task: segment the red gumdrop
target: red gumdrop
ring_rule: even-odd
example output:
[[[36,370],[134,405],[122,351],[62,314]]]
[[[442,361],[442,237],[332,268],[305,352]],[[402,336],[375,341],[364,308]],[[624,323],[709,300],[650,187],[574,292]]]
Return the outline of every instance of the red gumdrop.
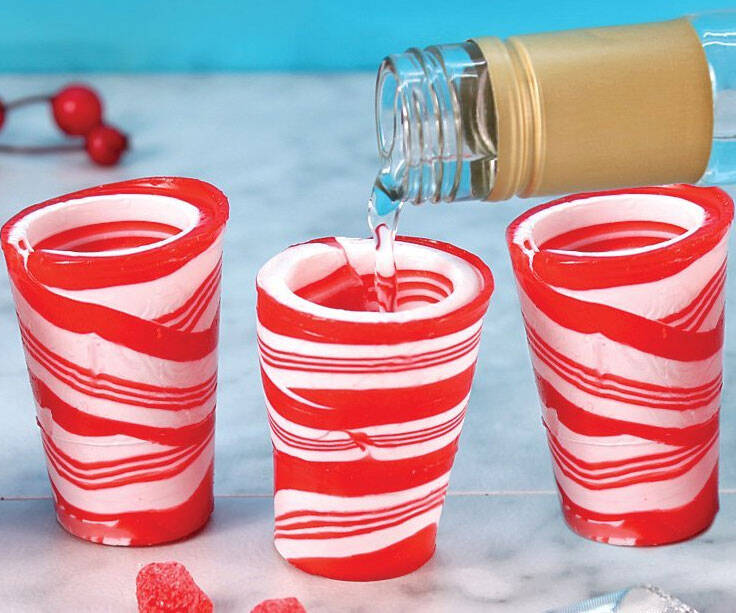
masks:
[[[118,130],[110,126],[105,125],[101,125],[92,129],[86,136],[86,149],[89,156],[95,163],[99,165],[108,166],[116,164],[122,155],[128,149],[128,141],[127,136]]]
[[[3,124],[4,124],[6,111],[4,103],[0,99],[0,128],[2,128]]]
[[[306,610],[297,598],[293,597],[287,597],[289,598],[277,599],[271,599],[263,601],[254,607],[251,611],[251,613],[307,613]]]
[[[179,562],[164,562],[162,563],[151,563],[145,566],[139,571],[136,581],[136,592],[139,613],[212,613],[214,609],[212,601],[208,597],[197,585],[185,567]]]
[[[62,89],[51,98],[53,116],[59,128],[67,134],[74,136],[86,135],[91,130],[102,123],[102,105],[99,97],[95,91],[83,85],[71,85]]]

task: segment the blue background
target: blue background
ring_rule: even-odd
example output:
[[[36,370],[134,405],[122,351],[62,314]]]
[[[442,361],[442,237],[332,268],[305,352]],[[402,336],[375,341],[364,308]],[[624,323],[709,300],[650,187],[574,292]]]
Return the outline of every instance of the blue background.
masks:
[[[175,1],[151,0],[0,0],[0,72],[116,71],[341,70],[352,69],[375,69],[383,56],[416,45],[460,41],[476,35],[499,35],[664,19],[704,10],[734,7],[732,2],[671,0],[610,2],[555,0],[521,1],[478,0],[372,1],[289,0],[257,2],[252,0]]]

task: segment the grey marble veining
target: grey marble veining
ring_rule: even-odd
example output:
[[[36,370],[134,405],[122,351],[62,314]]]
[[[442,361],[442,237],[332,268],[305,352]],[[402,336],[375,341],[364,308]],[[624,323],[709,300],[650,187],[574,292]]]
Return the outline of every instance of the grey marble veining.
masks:
[[[736,593],[729,560],[736,559],[736,496],[724,495],[722,511],[713,529],[694,542],[660,549],[629,550],[588,543],[566,530],[559,515],[516,296],[504,241],[504,229],[510,220],[535,202],[516,200],[507,203],[428,206],[404,211],[401,232],[447,240],[477,253],[491,265],[497,285],[486,321],[474,389],[451,482],[452,492],[440,530],[439,553],[427,567],[409,577],[376,585],[343,584],[309,577],[280,562],[270,544],[271,454],[257,368],[254,323],[254,274],[264,261],[289,244],[324,235],[366,235],[365,202],[376,168],[371,75],[87,76],[104,95],[110,121],[132,134],[133,151],[118,168],[103,169],[92,166],[81,153],[42,157],[0,156],[0,218],[4,219],[26,205],[84,187],[129,178],[162,174],[193,176],[213,182],[229,196],[232,210],[225,248],[216,467],[217,511],[208,529],[187,542],[160,548],[125,550],[89,545],[66,535],[54,523],[50,500],[19,500],[28,497],[48,497],[49,491],[5,269],[0,272],[0,391],[4,421],[0,433],[0,551],[20,553],[4,560],[0,572],[0,602],[13,604],[12,610],[106,611],[133,610],[133,582],[139,563],[176,557],[187,564],[224,611],[242,611],[262,598],[295,593],[314,611],[460,611],[538,611],[638,582],[652,581],[709,612],[732,611]],[[736,419],[730,365],[735,363],[736,333],[726,338],[726,382],[721,433],[721,485],[729,490],[736,488]],[[42,141],[56,138],[45,109],[37,107],[12,116],[0,134],[0,142]],[[62,76],[5,76],[0,76],[0,97],[4,99],[53,89],[70,80]],[[736,301],[734,284],[730,278],[726,289],[732,306]]]

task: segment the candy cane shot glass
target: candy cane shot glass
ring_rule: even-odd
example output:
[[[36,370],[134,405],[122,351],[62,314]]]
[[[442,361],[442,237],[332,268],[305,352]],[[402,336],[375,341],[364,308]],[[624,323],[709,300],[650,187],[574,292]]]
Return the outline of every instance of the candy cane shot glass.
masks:
[[[26,209],[4,224],[1,236],[30,377],[57,516],[63,528],[82,539],[112,545],[151,545],[183,538],[205,524],[213,507],[212,482],[222,237],[229,210],[225,195],[210,185],[193,179],[149,178],[101,186],[66,195]]]
[[[656,545],[688,539],[708,528],[718,509],[718,448],[727,240],[733,216],[733,201],[720,189],[677,185],[576,195],[538,206],[516,219],[508,229],[507,236],[558,489],[564,516],[571,529],[588,539],[619,545]]]
[[[395,245],[398,274],[398,310],[387,314],[365,310],[376,301],[372,291],[375,253],[372,239],[322,239],[292,247],[271,259],[258,273],[258,338],[264,390],[274,452],[275,478],[275,547],[287,561],[306,572],[344,580],[379,580],[403,575],[423,565],[434,553],[436,532],[470,392],[482,323],[493,288],[492,273],[479,258],[451,245],[419,238],[399,238]]]

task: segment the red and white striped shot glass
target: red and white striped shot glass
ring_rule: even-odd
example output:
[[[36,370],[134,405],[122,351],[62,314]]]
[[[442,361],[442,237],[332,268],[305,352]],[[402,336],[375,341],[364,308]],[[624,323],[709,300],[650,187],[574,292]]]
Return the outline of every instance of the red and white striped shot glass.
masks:
[[[2,243],[10,278],[58,520],[67,531],[86,540],[113,545],[151,545],[185,537],[205,524],[213,507],[212,481],[222,236],[229,211],[226,197],[211,185],[193,179],[149,178],[101,186],[62,196],[26,209],[7,222],[2,229]]]
[[[470,392],[482,323],[493,288],[492,273],[478,257],[450,245],[424,239],[400,238],[395,245],[398,274],[398,310],[390,313],[370,312],[365,305],[376,303],[372,293],[375,253],[372,239],[323,239],[291,247],[270,260],[258,273],[258,337],[263,383],[274,452],[275,478],[275,548],[293,565],[309,573],[345,580],[377,580],[403,575],[423,565],[434,553],[436,532]]]
[[[507,236],[557,484],[565,520],[575,532],[593,540],[621,545],[656,545],[688,539],[708,528],[718,509],[718,425],[722,379],[722,355],[727,243],[734,202],[720,189],[677,185],[576,195],[544,204],[525,213],[509,226]]]

